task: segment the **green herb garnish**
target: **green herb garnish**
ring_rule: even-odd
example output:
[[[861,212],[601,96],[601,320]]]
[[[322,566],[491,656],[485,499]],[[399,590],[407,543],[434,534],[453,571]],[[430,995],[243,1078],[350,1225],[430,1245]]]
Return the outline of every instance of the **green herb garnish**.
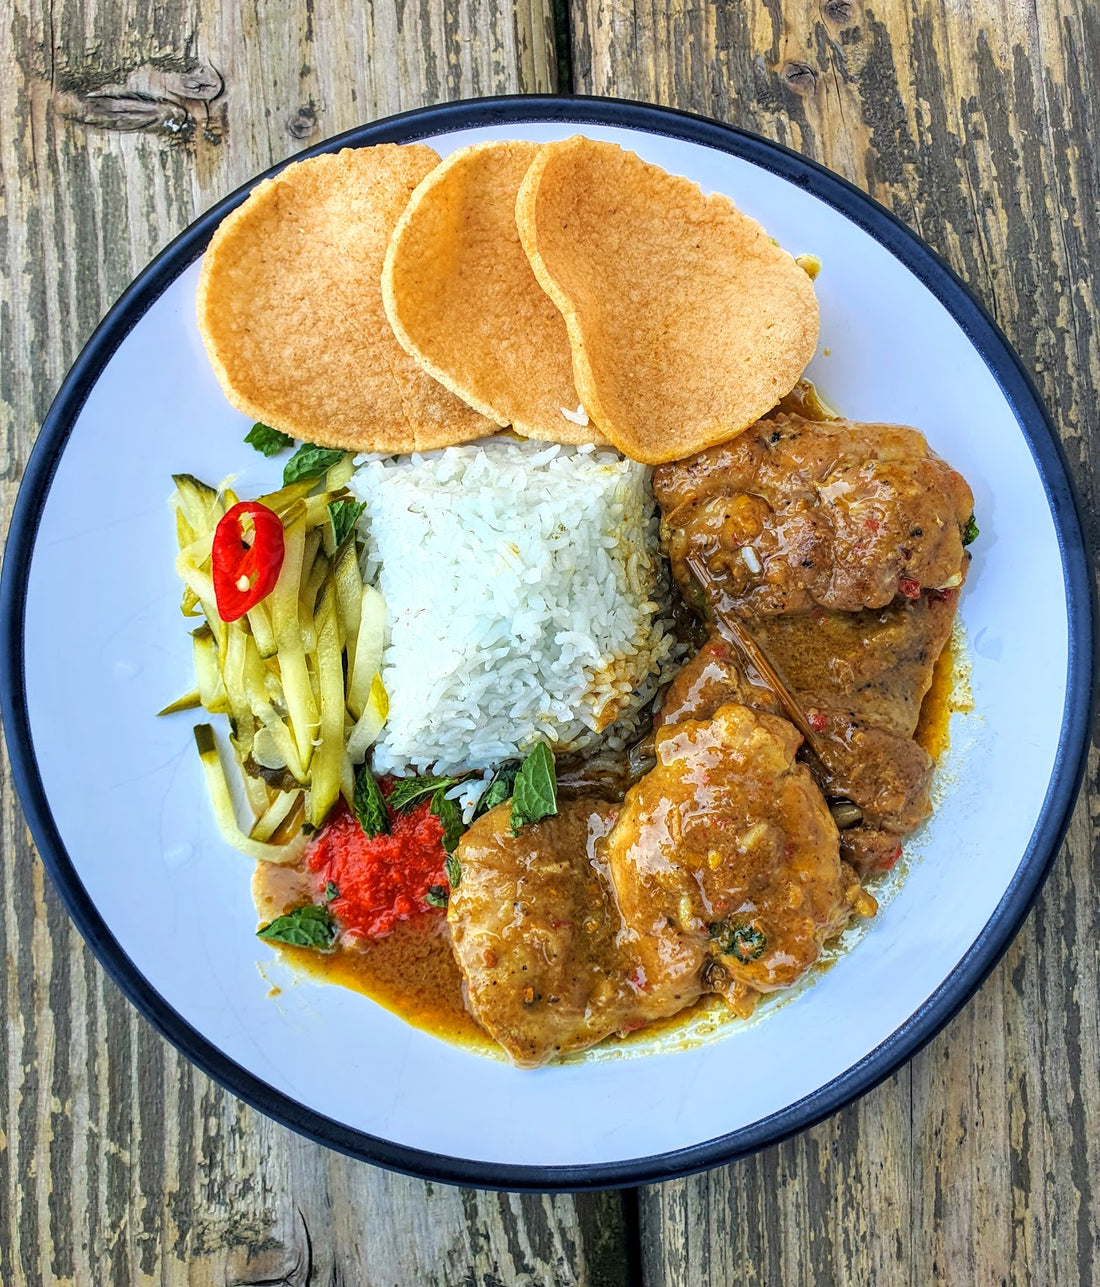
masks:
[[[325,885],[323,893],[324,902],[328,903],[339,897],[339,890],[335,882],[329,881]]]
[[[740,962],[747,963],[756,959],[763,953],[767,945],[766,935],[753,924],[742,924],[731,928],[721,925],[713,927],[711,932],[713,937],[719,938],[719,949],[724,954],[732,956]]]
[[[444,865],[444,869],[452,892],[459,887],[461,880],[461,865],[457,858],[452,853],[448,853]]]
[[[425,775],[404,778],[397,781],[389,798],[389,803],[392,808],[403,811],[408,809],[426,795],[432,795],[440,788],[446,789],[458,783],[462,779],[455,777],[446,777]]]
[[[278,917],[258,930],[256,935],[264,940],[323,951],[333,950],[337,935],[337,923],[327,908],[313,904],[308,904]]]
[[[283,479],[284,485],[321,477],[330,468],[341,460],[345,454],[342,450],[325,448],[308,443],[304,443],[287,462],[284,468]]]
[[[445,795],[449,785],[445,784],[438,787],[432,796],[430,808],[431,813],[440,819],[443,829],[442,845],[448,854],[453,852],[466,829],[462,819],[461,811],[456,802]]]
[[[335,545],[339,548],[354,529],[358,519],[365,509],[365,502],[359,502],[348,499],[341,499],[330,503],[328,509],[333,526]]]
[[[389,831],[389,822],[385,799],[376,780],[368,766],[364,763],[356,772],[355,779],[353,807],[364,833],[371,838]]]
[[[491,780],[487,789],[480,799],[475,812],[475,817],[479,817],[493,808],[509,799],[513,792],[513,786],[519,770],[519,764],[504,765],[499,769]]]
[[[449,898],[447,889],[441,885],[434,885],[429,887],[425,895],[425,901],[433,907],[444,908],[448,906]]]
[[[285,449],[293,444],[294,439],[290,436],[261,422],[256,422],[245,437],[244,441],[266,457],[270,457]]]
[[[965,525],[962,531],[962,543],[964,547],[970,545],[980,534],[979,529],[974,514],[972,514]]]
[[[513,836],[517,835],[521,827],[557,813],[556,777],[553,755],[547,743],[539,743],[527,756],[517,774],[513,786],[510,823]]]

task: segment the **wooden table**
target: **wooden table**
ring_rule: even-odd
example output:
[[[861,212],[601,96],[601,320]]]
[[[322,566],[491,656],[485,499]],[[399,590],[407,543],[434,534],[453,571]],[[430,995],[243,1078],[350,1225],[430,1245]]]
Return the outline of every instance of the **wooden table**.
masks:
[[[376,0],[371,6],[307,0],[14,1],[0,77],[0,247],[5,273],[0,305],[0,419],[4,502],[10,508],[35,432],[70,361],[132,275],[199,212],[257,171],[326,136],[379,116],[431,102],[503,92],[581,92],[669,103],[739,124],[811,155],[867,189],[915,228],[969,281],[1023,355],[1056,419],[1091,518],[1098,494],[1100,338],[1095,284],[1100,255],[1100,17],[1089,0],[821,0],[513,0]],[[1100,927],[1095,760],[1066,845],[1025,929],[975,1000],[913,1063],[854,1106],[793,1141],[721,1170],[638,1192],[522,1197],[453,1189],[386,1173],[327,1152],[265,1119],[192,1070],[125,1002],[73,930],[32,849],[4,762],[0,926],[7,968],[0,1045],[0,1282],[91,1284],[687,1284],[1078,1284],[1100,1276]]]

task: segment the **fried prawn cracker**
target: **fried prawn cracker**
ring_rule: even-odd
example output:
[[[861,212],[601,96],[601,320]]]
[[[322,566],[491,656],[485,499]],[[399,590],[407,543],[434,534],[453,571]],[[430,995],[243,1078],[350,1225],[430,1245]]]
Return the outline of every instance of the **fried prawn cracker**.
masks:
[[[219,226],[204,257],[198,292],[198,322],[212,365],[230,402],[242,411],[299,439],[349,450],[399,452],[427,449],[482,437],[496,428],[421,370],[395,340],[383,308],[379,275],[391,233],[417,183],[438,163],[438,155],[427,146],[386,144],[320,156],[292,164],[261,184]]]
[[[541,147],[521,185],[516,208],[518,231],[537,278],[564,316],[572,348],[574,376],[582,404],[606,437],[630,458],[652,464],[682,458],[735,436],[766,413],[794,386],[814,352],[818,333],[818,307],[809,276],[723,194],[704,195],[697,185],[646,162],[615,145],[577,137]]]
[[[447,158],[419,184],[394,231],[382,272],[382,293],[387,315],[398,341],[423,369],[486,417],[525,436],[565,443],[603,441],[593,428],[576,425],[563,412],[575,413],[579,401],[574,385],[571,351],[564,318],[537,282],[521,244],[515,221],[515,197],[539,145],[518,141],[494,141],[466,147]]]

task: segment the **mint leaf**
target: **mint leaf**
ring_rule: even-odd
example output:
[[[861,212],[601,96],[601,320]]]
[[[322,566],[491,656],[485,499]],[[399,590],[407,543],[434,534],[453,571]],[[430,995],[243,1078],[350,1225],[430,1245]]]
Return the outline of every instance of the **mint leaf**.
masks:
[[[448,906],[449,898],[447,889],[441,885],[433,885],[428,888],[425,895],[425,901],[430,905],[435,907],[444,908]]]
[[[970,545],[980,534],[979,529],[974,514],[972,514],[965,525],[962,532],[962,543],[964,547]]]
[[[396,810],[405,811],[427,795],[433,795],[440,788],[446,789],[456,784],[461,778],[424,775],[398,779],[389,798],[389,805]]]
[[[285,433],[257,421],[245,437],[244,441],[266,457],[270,457],[292,445],[294,439]]]
[[[519,771],[519,764],[503,765],[491,780],[487,789],[478,802],[475,817],[479,817],[493,808],[509,799],[512,795],[514,782]]]
[[[525,759],[515,779],[513,790],[510,822],[513,836],[517,835],[522,826],[557,813],[556,779],[553,754],[546,743],[539,743]]]
[[[447,783],[438,787],[432,797],[430,808],[431,813],[438,817],[443,827],[443,846],[449,855],[453,852],[466,829],[456,802],[446,797]]]
[[[280,916],[258,929],[257,936],[267,941],[330,952],[334,947],[337,935],[337,922],[326,908],[311,903]]]
[[[333,524],[335,544],[338,548],[353,530],[358,519],[365,508],[365,502],[359,502],[348,499],[342,499],[330,503],[328,509]]]
[[[455,855],[448,852],[444,865],[445,872],[452,891],[459,887],[461,880],[461,865]]]
[[[365,834],[371,838],[389,831],[389,823],[386,803],[378,784],[366,762],[356,771],[353,808]]]
[[[284,485],[320,477],[332,466],[339,462],[345,454],[342,450],[320,447],[313,444],[304,443],[287,462],[284,468],[283,479]]]

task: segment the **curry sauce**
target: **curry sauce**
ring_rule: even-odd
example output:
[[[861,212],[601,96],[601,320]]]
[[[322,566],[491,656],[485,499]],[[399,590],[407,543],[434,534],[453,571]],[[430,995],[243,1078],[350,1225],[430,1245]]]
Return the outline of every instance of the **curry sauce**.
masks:
[[[973,700],[969,683],[969,666],[962,649],[962,642],[958,633],[954,633],[938,658],[934,668],[932,684],[923,701],[914,738],[938,763],[950,746],[950,719],[953,714],[973,711]]]
[[[353,947],[345,946],[328,955],[293,947],[280,948],[292,965],[314,978],[360,991],[410,1024],[461,1045],[476,1048],[479,1053],[499,1053],[497,1048],[464,1007],[461,975],[455,961],[446,922],[441,915],[431,914],[400,923],[387,936]]]
[[[482,1054],[497,1049],[465,1009],[461,979],[443,912],[434,910],[397,922],[386,935],[344,941],[329,953],[277,943],[283,958],[295,968],[316,979],[360,991],[411,1024],[459,1044],[477,1047]],[[266,922],[313,899],[316,891],[316,876],[300,868],[258,863],[251,888],[260,921]]]

